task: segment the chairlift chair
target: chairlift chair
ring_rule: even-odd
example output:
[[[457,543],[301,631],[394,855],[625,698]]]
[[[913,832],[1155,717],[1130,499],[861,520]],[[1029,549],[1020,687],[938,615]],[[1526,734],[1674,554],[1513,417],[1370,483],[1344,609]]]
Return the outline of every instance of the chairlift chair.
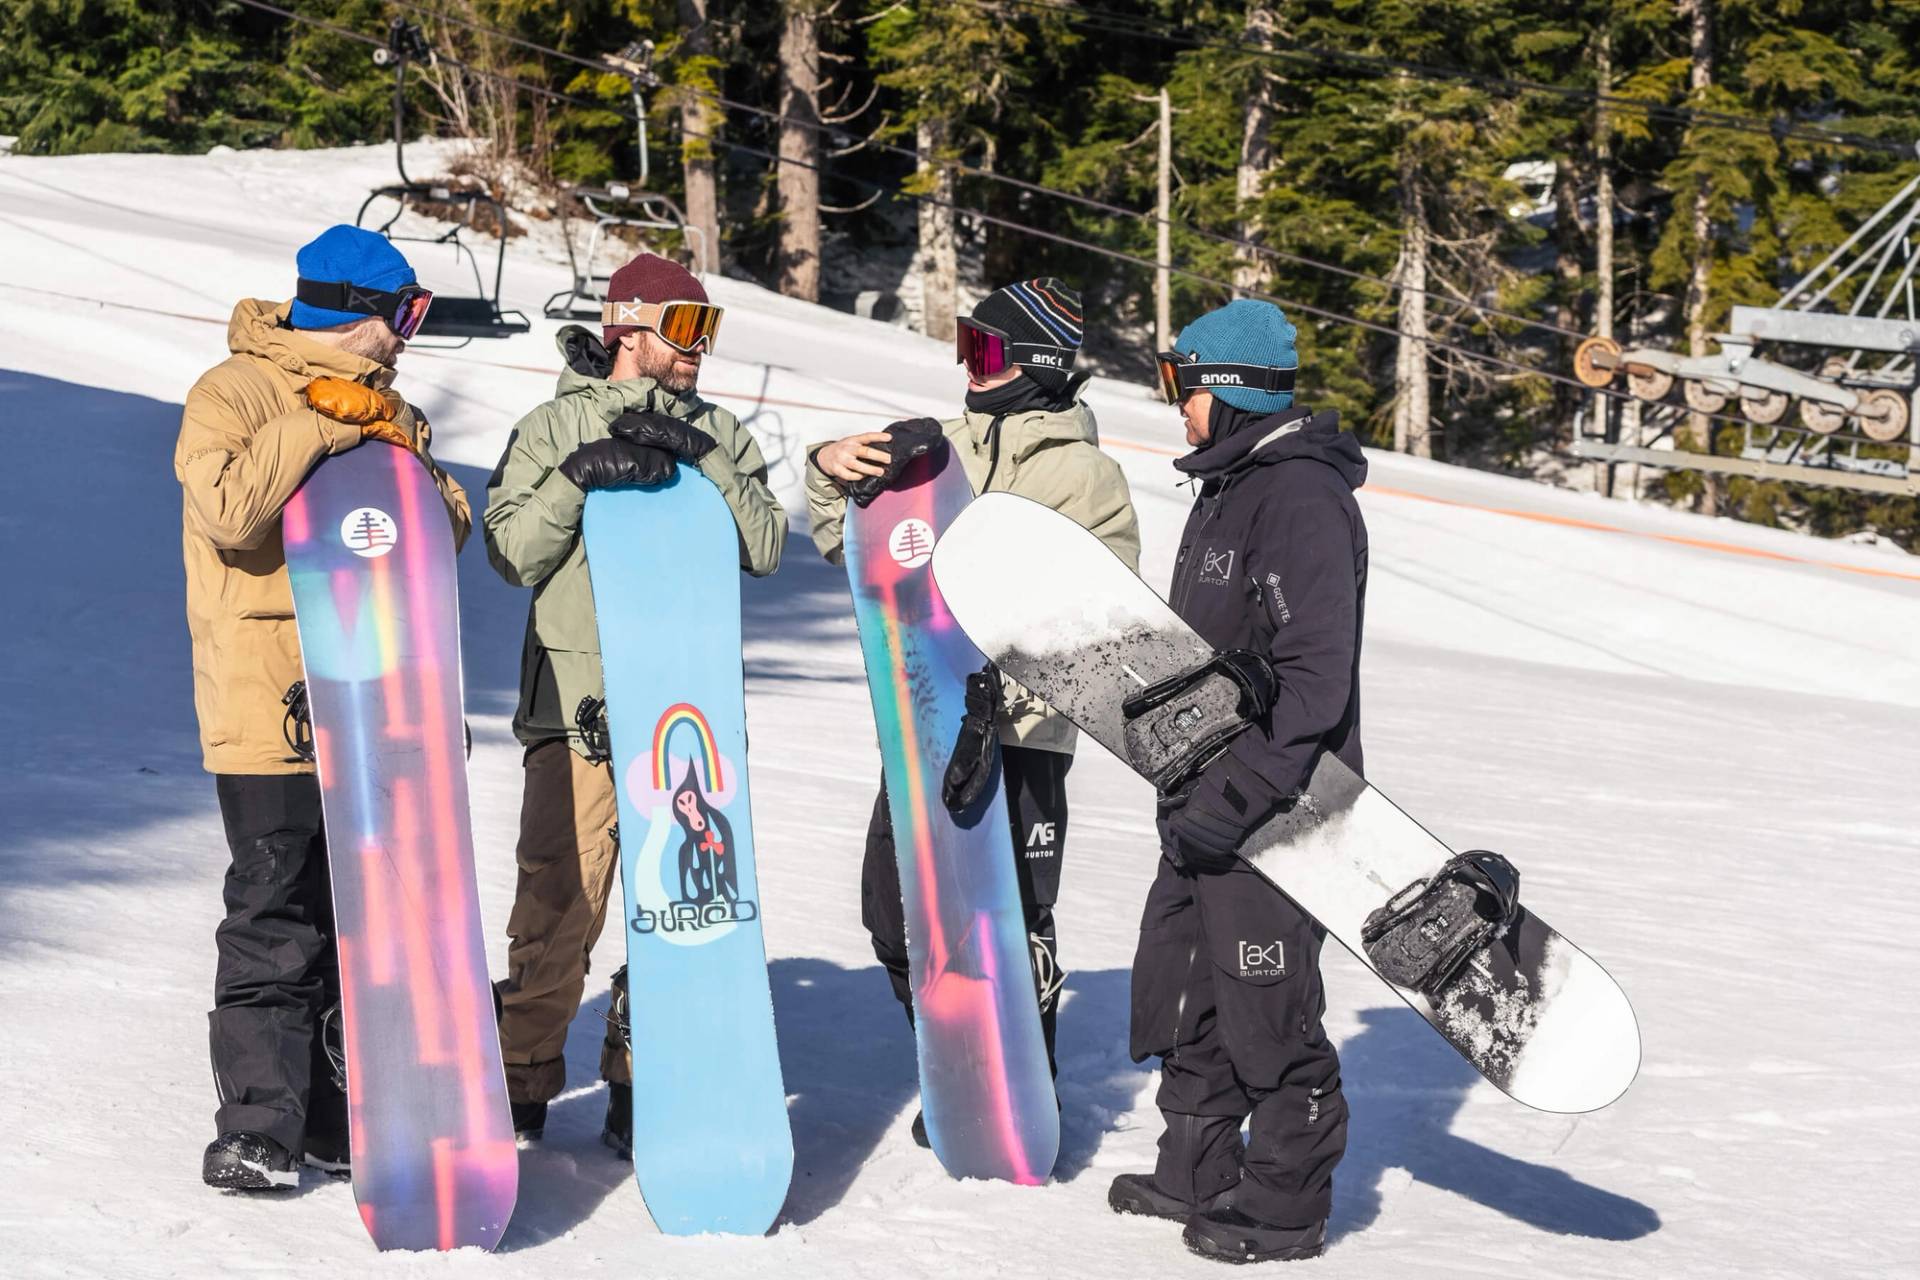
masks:
[[[474,295],[451,295],[436,291],[426,319],[418,332],[419,337],[457,339],[449,343],[429,345],[463,346],[475,338],[503,338],[530,331],[531,323],[522,311],[502,309],[499,303],[507,242],[507,222],[504,207],[486,190],[464,190],[413,180],[406,171],[404,154],[405,78],[408,62],[432,63],[435,55],[418,26],[396,17],[390,24],[388,43],[372,53],[375,64],[395,71],[392,114],[396,164],[401,182],[374,188],[356,214],[355,225],[364,225],[368,210],[377,200],[390,199],[397,205],[392,215],[372,229],[392,240],[449,246],[470,269],[474,283]],[[401,234],[392,229],[411,205],[422,201],[465,206],[465,217],[438,236]],[[461,237],[462,227],[474,228],[476,215],[483,206],[491,211],[498,236],[491,291],[485,283],[477,255]]]
[[[631,43],[618,54],[603,57],[610,69],[627,76],[636,124],[639,159],[638,177],[634,183],[609,183],[604,186],[574,186],[565,193],[594,220],[583,256],[576,254],[573,234],[563,235],[573,284],[553,294],[544,305],[545,316],[557,319],[598,319],[610,284],[610,275],[595,272],[596,255],[608,231],[615,228],[678,233],[690,250],[696,275],[706,273],[707,250],[701,230],[689,224],[682,208],[668,195],[646,190],[650,175],[644,90],[659,83],[651,68],[654,47],[651,40]]]

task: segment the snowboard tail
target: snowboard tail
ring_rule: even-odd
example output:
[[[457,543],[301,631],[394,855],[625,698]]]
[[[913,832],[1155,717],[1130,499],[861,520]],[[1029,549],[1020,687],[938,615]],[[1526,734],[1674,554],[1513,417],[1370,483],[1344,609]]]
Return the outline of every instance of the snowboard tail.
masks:
[[[935,550],[934,573],[955,615],[984,653],[1127,762],[1125,704],[1130,695],[1212,659],[1214,650],[1095,537],[1066,517],[1013,494],[988,494],[956,518]],[[1626,997],[1602,967],[1521,905],[1498,935],[1433,994],[1388,984],[1491,1082],[1529,1107],[1558,1112],[1582,1112],[1605,1106],[1624,1092],[1638,1071],[1639,1031]],[[1321,756],[1302,795],[1256,830],[1240,855],[1376,973],[1361,936],[1369,914],[1417,881],[1432,877],[1453,858],[1453,851],[1329,753]]]
[[[848,505],[846,560],[879,738],[905,915],[923,1114],[934,1153],[951,1174],[1038,1185],[1048,1178],[1058,1152],[1058,1113],[1035,992],[1028,934],[1016,873],[1014,848],[997,761],[989,795],[958,820],[942,801],[942,781],[964,713],[965,681],[987,661],[948,613],[928,566],[939,531],[972,499],[971,487],[947,448],[915,461],[866,507]]]
[[[379,1248],[436,1249],[497,1245],[516,1199],[518,1164],[482,935],[468,803],[454,549],[445,507],[426,467],[407,450],[376,442],[323,461],[289,502],[283,516],[284,541],[300,636],[328,845],[341,990],[354,1193],[364,1222]]]
[[[593,491],[585,503],[584,532],[601,644],[613,771],[618,802],[632,1056],[635,1176],[648,1209],[663,1233],[761,1233],[771,1229],[786,1197],[794,1158],[761,927],[750,797],[741,645],[738,538],[732,514],[713,484],[685,464],[668,483],[654,488]]]

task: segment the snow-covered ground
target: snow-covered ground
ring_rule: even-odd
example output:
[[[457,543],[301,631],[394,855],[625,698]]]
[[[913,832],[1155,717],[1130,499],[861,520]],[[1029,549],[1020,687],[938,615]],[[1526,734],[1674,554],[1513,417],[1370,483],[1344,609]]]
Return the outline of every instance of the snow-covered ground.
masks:
[[[221,357],[233,299],[290,293],[293,249],[391,173],[386,150],[0,160],[0,531],[13,583],[0,640],[0,1240],[7,1274],[148,1276],[241,1273],[873,1276],[1218,1274],[1182,1249],[1176,1226],[1108,1214],[1108,1178],[1152,1161],[1152,1075],[1124,1056],[1129,957],[1155,854],[1146,787],[1091,745],[1078,761],[1060,933],[1071,976],[1061,1026],[1062,1157],[1046,1189],[951,1181],[906,1132],[916,1098],[911,1042],[860,927],[856,881],[878,761],[843,576],[818,560],[797,523],[780,574],[745,588],[762,897],[798,1163],[785,1218],[769,1239],[663,1239],[628,1176],[596,1140],[603,1095],[594,1079],[604,988],[581,1013],[547,1143],[524,1154],[520,1205],[500,1256],[377,1256],[343,1185],[314,1177],[280,1200],[216,1195],[197,1181],[213,1105],[204,1036],[225,854],[211,785],[198,770],[170,457],[180,401],[197,373]],[[1387,991],[1344,955],[1328,955],[1329,1025],[1340,1044],[1353,1117],[1327,1257],[1306,1269],[1329,1276],[1867,1276],[1920,1270],[1920,1114],[1912,917],[1920,898],[1920,841],[1911,812],[1920,760],[1920,559],[1654,510],[1376,453],[1363,504],[1374,540],[1364,696],[1371,777],[1454,845],[1500,848],[1524,869],[1529,902],[1609,967],[1634,999],[1646,1042],[1643,1075],[1620,1104],[1581,1119],[1531,1113],[1484,1084]],[[749,419],[795,512],[804,444],[956,404],[961,386],[945,350],[912,335],[720,280],[729,316],[702,390]],[[468,547],[461,570],[479,874],[493,966],[501,971],[521,771],[508,726],[525,603]],[[400,387],[434,419],[439,453],[477,498],[514,418],[552,392],[554,322],[537,321],[530,336],[405,358]],[[1097,381],[1088,396],[1135,487],[1150,579],[1164,580],[1186,499],[1167,463],[1179,447],[1171,415],[1141,388]],[[566,277],[550,227],[514,245],[505,294],[531,314]],[[445,284],[446,250],[415,245],[429,283]],[[618,963],[613,932],[595,957],[599,975]]]

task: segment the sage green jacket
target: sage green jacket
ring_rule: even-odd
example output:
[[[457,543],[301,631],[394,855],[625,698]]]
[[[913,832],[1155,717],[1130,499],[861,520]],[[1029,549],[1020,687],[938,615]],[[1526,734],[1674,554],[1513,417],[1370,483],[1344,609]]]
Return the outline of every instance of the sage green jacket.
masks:
[[[1136,573],[1141,542],[1128,484],[1119,464],[1099,448],[1097,427],[1092,410],[1078,400],[1065,411],[1032,411],[999,417],[970,411],[941,425],[975,492],[1007,491],[1033,499],[1066,514],[1101,538]],[[997,723],[1001,743],[1071,753],[1077,741],[1073,725],[1012,679],[1003,679],[1004,703]],[[842,563],[846,497],[836,482],[812,462],[820,445],[808,447],[807,491],[812,538],[829,562]]]
[[[558,465],[583,443],[609,438],[609,424],[626,412],[651,410],[685,420],[714,438],[718,445],[696,465],[720,491],[736,518],[741,568],[757,577],[771,574],[779,565],[786,529],[785,513],[767,484],[767,467],[757,442],[733,414],[690,393],[675,395],[651,379],[608,380],[609,359],[598,338],[580,326],[565,326],[556,337],[565,365],[554,398],[520,419],[490,480],[482,525],[488,560],[509,584],[534,588],[523,648],[519,703],[513,724],[516,735],[526,746],[564,736],[576,752],[588,754],[574,716],[583,697],[604,697],[597,621],[580,527],[586,494],[558,471]]]

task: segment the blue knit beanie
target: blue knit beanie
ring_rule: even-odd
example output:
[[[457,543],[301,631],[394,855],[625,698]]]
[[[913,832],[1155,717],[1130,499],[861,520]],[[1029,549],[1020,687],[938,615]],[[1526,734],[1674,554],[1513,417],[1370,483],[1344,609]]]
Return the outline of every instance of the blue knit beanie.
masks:
[[[1298,367],[1296,329],[1278,306],[1263,300],[1237,299],[1194,320],[1180,331],[1174,349],[1204,363],[1233,363],[1293,369]],[[1270,392],[1248,387],[1208,387],[1223,402],[1251,413],[1276,413],[1293,405],[1292,392]]]
[[[417,282],[415,272],[402,254],[382,235],[354,226],[334,225],[297,251],[297,273],[300,278],[322,282],[348,282],[363,288],[389,292]],[[312,306],[295,299],[288,321],[294,329],[323,329],[364,320],[363,315]]]

